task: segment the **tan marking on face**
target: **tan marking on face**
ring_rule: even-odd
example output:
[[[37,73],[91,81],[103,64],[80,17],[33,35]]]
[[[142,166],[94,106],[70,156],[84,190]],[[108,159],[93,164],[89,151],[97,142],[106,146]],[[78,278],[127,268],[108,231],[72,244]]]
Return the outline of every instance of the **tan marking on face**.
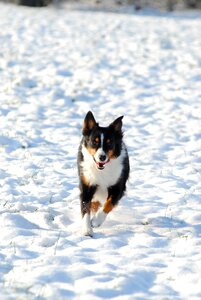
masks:
[[[100,206],[101,205],[99,201],[94,201],[92,202],[91,203],[91,209],[95,214],[98,210],[98,209]]]
[[[99,143],[100,142],[100,138],[98,137],[96,137],[95,140],[96,143]]]
[[[89,147],[87,147],[88,152],[93,156],[95,155],[96,151],[96,149]]]
[[[114,206],[112,203],[112,197],[109,197],[104,204],[103,209],[103,211],[107,214],[111,211],[113,211],[111,210],[115,207]]]
[[[106,142],[108,144],[112,141],[109,139],[107,139]]]
[[[114,151],[113,150],[109,150],[108,153],[109,160],[110,159],[114,159],[115,158]]]

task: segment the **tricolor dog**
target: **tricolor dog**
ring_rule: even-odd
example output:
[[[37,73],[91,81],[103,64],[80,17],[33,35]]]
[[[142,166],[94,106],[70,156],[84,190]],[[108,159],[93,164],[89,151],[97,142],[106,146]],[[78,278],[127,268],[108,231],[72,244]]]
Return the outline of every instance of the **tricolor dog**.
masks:
[[[116,206],[126,190],[126,182],[129,176],[129,160],[126,147],[123,141],[122,122],[123,116],[118,118],[107,127],[101,127],[96,121],[91,111],[89,111],[85,117],[82,132],[83,136],[80,145],[78,153],[78,168],[80,183],[80,192],[81,210],[83,226],[83,234],[87,236],[93,236],[93,228],[98,227],[104,222],[108,214]]]

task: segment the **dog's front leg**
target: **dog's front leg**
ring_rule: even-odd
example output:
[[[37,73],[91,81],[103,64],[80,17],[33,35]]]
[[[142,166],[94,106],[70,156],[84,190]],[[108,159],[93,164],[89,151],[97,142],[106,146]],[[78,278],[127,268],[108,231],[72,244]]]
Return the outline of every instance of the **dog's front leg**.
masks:
[[[98,227],[104,222],[106,218],[108,213],[112,210],[114,206],[112,202],[112,197],[109,197],[104,204],[103,207],[98,210],[96,214],[93,218],[91,222],[93,228],[94,227]]]
[[[117,184],[109,188],[108,189],[108,197],[104,204],[102,208],[101,207],[93,218],[91,224],[92,222],[92,227],[99,227],[105,220],[109,212],[111,212],[113,209],[118,203],[118,202],[121,198],[123,196],[124,190],[120,184]]]
[[[93,231],[92,229],[90,217],[91,213],[91,201],[96,190],[96,187],[94,186],[89,187],[82,183],[81,182],[80,191],[81,189],[80,197],[81,205],[82,223],[82,231],[83,235],[92,237],[93,235]]]

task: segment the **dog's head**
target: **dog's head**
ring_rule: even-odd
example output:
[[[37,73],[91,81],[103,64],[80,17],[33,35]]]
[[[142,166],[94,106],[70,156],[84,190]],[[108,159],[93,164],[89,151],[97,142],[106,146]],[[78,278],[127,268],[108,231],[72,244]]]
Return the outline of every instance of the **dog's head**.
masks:
[[[123,133],[122,132],[122,122],[123,116],[118,118],[107,127],[100,127],[96,121],[91,111],[89,111],[86,116],[84,120],[83,128],[82,132],[84,137],[84,144],[89,153],[92,155],[94,162],[99,170],[103,170],[108,163],[113,159],[117,158],[121,154],[122,142]]]

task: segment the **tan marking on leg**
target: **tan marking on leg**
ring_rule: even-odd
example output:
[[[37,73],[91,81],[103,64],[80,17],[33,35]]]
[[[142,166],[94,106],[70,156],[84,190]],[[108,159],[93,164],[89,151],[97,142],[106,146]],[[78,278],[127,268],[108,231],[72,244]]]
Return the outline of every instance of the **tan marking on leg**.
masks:
[[[91,208],[94,213],[95,213],[99,210],[98,209],[100,206],[101,205],[99,201],[95,201],[91,202]]]
[[[114,206],[112,203],[112,197],[109,197],[104,204],[103,209],[103,211],[107,214],[111,211],[113,211],[111,210],[115,207]]]

